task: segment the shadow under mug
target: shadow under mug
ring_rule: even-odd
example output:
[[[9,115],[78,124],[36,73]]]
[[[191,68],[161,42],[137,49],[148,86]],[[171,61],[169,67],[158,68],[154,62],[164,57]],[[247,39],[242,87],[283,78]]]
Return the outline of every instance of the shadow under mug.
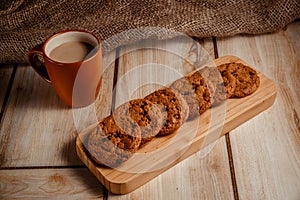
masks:
[[[94,102],[99,92],[102,74],[102,59],[101,42],[99,38],[92,33],[82,30],[67,30],[55,34],[50,37],[43,43],[33,48],[28,54],[28,59],[30,64],[34,69],[43,79],[52,84],[56,92],[64,103],[71,107],[82,107],[87,106]],[[88,43],[88,44],[92,45],[93,49],[82,61],[74,62],[62,62],[54,60],[50,56],[51,51],[57,47],[68,42],[75,42],[75,41]]]

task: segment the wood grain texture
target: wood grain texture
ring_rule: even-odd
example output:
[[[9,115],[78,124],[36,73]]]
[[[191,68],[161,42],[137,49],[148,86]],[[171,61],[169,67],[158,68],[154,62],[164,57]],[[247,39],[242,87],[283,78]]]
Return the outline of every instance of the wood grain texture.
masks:
[[[300,21],[288,25],[286,30],[282,30],[276,33],[257,36],[239,36],[217,40],[219,56],[231,54],[236,55],[246,60],[263,73],[268,75],[276,84],[278,93],[276,102],[272,108],[232,131],[230,135],[238,190],[240,199],[288,199],[293,200],[300,199],[300,125],[299,121],[300,111],[300,92],[299,88],[300,80],[300,45],[299,41],[300,33]]]
[[[110,191],[114,193],[121,194],[127,193],[135,189],[163,172],[201,149],[205,146],[213,142],[223,135],[271,106],[275,100],[276,92],[275,86],[272,81],[263,75],[259,74],[261,82],[260,86],[254,94],[240,99],[230,99],[225,102],[223,106],[218,106],[210,109],[200,116],[199,120],[194,120],[183,124],[180,129],[173,134],[165,137],[156,138],[137,152],[132,158],[116,169],[112,169],[103,167],[96,167],[90,159],[86,156],[83,145],[81,141],[90,130],[83,131],[81,137],[76,140],[77,152],[80,158],[105,186]],[[246,64],[237,57],[228,56],[217,59],[211,64],[207,64],[206,66],[218,65],[230,62],[240,62]],[[222,112],[225,112],[223,117],[218,116],[222,116]],[[214,117],[215,113],[218,117]]]
[[[187,73],[195,69],[195,64],[200,65],[213,60],[210,53],[211,49],[206,50],[199,45],[199,43],[188,37],[178,37],[173,39],[156,41],[154,40],[147,40],[123,47],[120,52],[119,63],[118,80],[115,88],[116,94],[116,99],[115,106],[118,106],[130,99],[143,97],[153,91],[172,82]]]
[[[94,118],[93,113],[90,115],[83,115],[80,109],[71,109],[64,105],[55,92],[51,85],[42,80],[34,71],[30,66],[19,66],[16,71],[15,80],[12,86],[11,92],[2,121],[2,125],[0,128],[0,167],[22,167],[45,166],[59,166],[82,165],[76,154],[75,145],[75,138],[79,130],[88,126],[92,118]],[[95,105],[97,117],[102,117],[109,114],[111,109],[111,103],[112,83],[114,71],[114,62],[109,62],[106,70],[103,75],[103,82],[99,96],[97,100],[101,105]],[[115,50],[103,60],[110,60],[114,61],[115,55]]]
[[[88,169],[84,168],[75,168],[73,169],[24,169],[4,170],[0,170],[0,199],[45,199],[43,198],[52,199],[103,199],[103,188],[96,178],[90,173]]]
[[[223,137],[215,144],[214,148],[210,148],[204,149],[179,163],[131,193],[124,195],[117,195],[109,193],[108,200],[114,200],[145,199],[157,199],[174,200],[187,199],[191,200],[206,199],[233,199],[233,194],[230,181],[230,175],[226,153],[226,145]]]
[[[14,65],[3,65],[1,66],[0,67],[0,85],[1,89],[0,90],[0,107],[1,109],[4,101],[4,100],[8,87],[9,83],[13,70]],[[0,111],[1,112],[3,112],[3,110]]]
[[[75,135],[69,136],[71,132],[64,132],[75,130],[72,116],[56,97],[53,89],[32,73],[30,68],[19,66],[0,126],[0,166],[10,169],[0,169],[0,199],[30,199],[34,198],[89,199],[99,198],[116,200],[143,199],[233,199],[233,194],[225,141],[224,137],[220,138],[213,148],[202,150],[179,163],[134,191],[126,195],[120,195],[106,194],[100,183],[89,170],[80,168],[72,168],[54,169],[50,168],[36,169],[26,168],[33,166],[42,166],[81,165],[75,154],[74,145],[67,142],[74,140]],[[238,56],[275,81],[278,93],[275,103],[271,108],[230,132],[230,137],[238,189],[239,199],[300,199],[300,164],[299,111],[300,57],[299,52],[300,20],[287,26],[286,30],[271,34],[251,36],[247,35],[221,39],[217,38],[218,52],[220,56],[227,55],[234,55]],[[152,53],[144,49],[134,53],[128,54],[128,58],[122,66],[127,70],[131,69],[130,65],[156,59],[160,61],[166,59],[157,52]],[[107,89],[108,96],[101,96],[96,106],[96,115],[100,118],[110,113],[111,105],[104,103],[111,101],[111,90]],[[0,103],[3,104],[3,84],[6,89],[13,67],[4,68],[0,65]],[[214,57],[214,50],[210,39],[198,40]],[[188,56],[193,62],[199,53],[196,49],[187,45]],[[143,95],[152,88],[145,86],[133,92],[133,96]],[[184,46],[181,42],[182,47],[170,44],[178,52],[184,51]],[[190,65],[185,62],[186,72],[190,69]],[[84,121],[80,128],[84,128],[89,119]],[[112,83],[113,79],[112,74],[107,82]],[[27,167],[23,169],[12,169],[21,166]],[[162,42],[161,46],[168,45]],[[120,71],[120,77],[124,73]],[[66,148],[62,146],[67,143]]]
[[[120,196],[109,193],[108,199],[140,199],[138,198],[148,199],[211,199],[212,195],[216,199],[225,198],[232,199],[233,194],[231,186],[230,173],[225,142],[225,138],[221,138],[218,142],[195,154],[162,174],[129,194]],[[212,38],[196,39],[197,44],[193,44],[193,42],[183,40],[179,43],[176,39],[165,41],[160,44],[153,44],[154,48],[156,46],[167,49],[177,49],[177,54],[182,55],[188,59],[184,60],[180,60],[175,66],[179,69],[181,64],[186,69],[180,72],[185,73],[195,68],[189,64],[205,63],[205,60],[199,60],[200,57],[205,57],[203,54],[214,58],[214,50]],[[165,63],[169,64],[174,63],[174,55],[166,54],[157,58],[158,51],[148,52],[140,50],[140,52],[136,52],[123,59],[122,61],[131,59],[135,62],[132,65],[142,62],[140,54],[145,56],[141,57],[148,62],[153,62],[156,57],[156,62]],[[149,91],[149,87],[139,89],[140,95],[144,95]],[[202,48],[197,47],[199,43]],[[129,46],[128,49],[133,48]]]

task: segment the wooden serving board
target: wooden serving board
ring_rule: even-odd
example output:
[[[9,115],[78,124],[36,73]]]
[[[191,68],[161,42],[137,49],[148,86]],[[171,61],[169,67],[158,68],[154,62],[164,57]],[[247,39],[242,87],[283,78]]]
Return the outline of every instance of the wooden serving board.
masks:
[[[125,194],[130,192],[141,186],[152,179],[203,148],[212,143],[225,134],[268,108],[274,103],[276,95],[276,88],[274,83],[264,75],[259,72],[260,81],[260,85],[257,91],[251,95],[243,98],[235,99],[229,99],[224,103],[218,106],[212,108],[207,111],[197,119],[184,123],[180,129],[170,135],[156,138],[142,148],[131,158],[120,166],[114,169],[97,165],[89,158],[84,147],[87,134],[97,125],[93,125],[83,131],[77,136],[76,143],[77,154],[82,161],[106,188],[113,193],[118,194]],[[213,66],[231,62],[238,62],[249,65],[237,57],[231,56],[227,56],[214,60],[214,63],[209,63],[205,66]]]

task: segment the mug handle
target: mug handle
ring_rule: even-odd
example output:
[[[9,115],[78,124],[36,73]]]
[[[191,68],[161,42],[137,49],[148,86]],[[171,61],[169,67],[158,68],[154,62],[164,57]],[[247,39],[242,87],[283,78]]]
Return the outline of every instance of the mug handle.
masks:
[[[30,51],[29,50],[28,57],[29,63],[33,68],[43,79],[49,83],[51,83],[51,81],[48,74],[44,61],[41,60],[42,57],[43,59],[43,54],[42,47],[43,49],[43,44],[41,44],[35,47]]]

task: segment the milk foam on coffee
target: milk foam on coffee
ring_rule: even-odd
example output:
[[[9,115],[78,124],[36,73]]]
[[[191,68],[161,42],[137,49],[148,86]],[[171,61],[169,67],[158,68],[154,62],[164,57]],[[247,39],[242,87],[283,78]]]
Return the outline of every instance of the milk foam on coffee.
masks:
[[[86,42],[78,41],[71,41],[62,44],[58,46],[51,51],[49,55],[50,58],[56,61],[66,63],[70,63],[82,61],[87,58],[87,57],[94,47],[90,44]]]

